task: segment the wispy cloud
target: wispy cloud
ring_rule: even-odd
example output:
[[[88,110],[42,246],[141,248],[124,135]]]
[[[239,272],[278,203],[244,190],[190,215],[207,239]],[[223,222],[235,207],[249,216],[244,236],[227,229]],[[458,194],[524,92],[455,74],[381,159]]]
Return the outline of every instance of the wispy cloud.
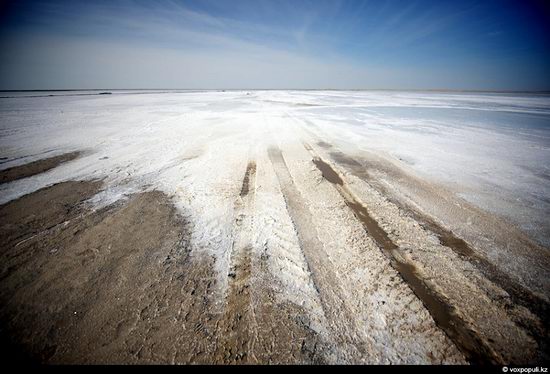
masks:
[[[89,77],[89,84],[96,84],[100,79],[127,87],[151,84],[158,87],[166,85],[216,87],[228,86],[297,87],[448,87],[473,84],[474,73],[465,69],[478,69],[480,58],[495,64],[495,56],[506,59],[505,53],[521,47],[524,55],[533,47],[517,40],[515,44],[505,45],[507,38],[498,38],[503,22],[477,3],[468,1],[457,5],[419,0],[400,6],[393,2],[309,0],[254,1],[170,0],[147,1],[131,0],[106,2],[70,2],[38,0],[21,7],[17,20],[11,27],[0,27],[0,46],[5,53],[0,65],[4,85],[16,86],[29,77],[45,71],[39,78],[45,82],[57,76],[68,85],[74,77],[72,86],[83,85],[82,77]],[[489,68],[497,78],[507,66]],[[531,67],[538,69],[541,61],[530,59]],[[464,28],[465,20],[473,20],[472,27]],[[456,69],[461,69],[462,80],[457,78]],[[499,43],[483,44],[489,38]]]

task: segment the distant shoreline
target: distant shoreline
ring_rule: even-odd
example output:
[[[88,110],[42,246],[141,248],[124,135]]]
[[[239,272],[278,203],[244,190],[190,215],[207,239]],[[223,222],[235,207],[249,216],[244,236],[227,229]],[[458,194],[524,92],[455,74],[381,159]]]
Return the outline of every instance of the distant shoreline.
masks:
[[[462,90],[458,89],[403,89],[381,88],[342,89],[332,88],[247,88],[88,88],[80,88],[78,89],[32,89],[10,90],[0,90],[0,92],[72,92],[95,91],[164,91],[168,92],[181,91],[265,91],[387,91],[410,92],[443,92],[478,93],[518,93],[541,94],[550,94],[550,90],[474,90],[466,89]]]
[[[473,90],[455,90],[433,89],[244,89],[246,88],[238,89],[232,89],[78,89],[26,90],[0,90],[0,99],[34,98],[45,97],[80,96],[91,96],[117,94],[151,94],[174,93],[220,92],[224,92],[247,91],[251,92],[268,91],[301,91],[314,92],[312,91],[325,92],[329,91],[336,92],[399,92],[422,93],[461,94],[489,94],[512,95],[550,95],[550,91],[495,91]],[[12,95],[18,93],[22,95]]]

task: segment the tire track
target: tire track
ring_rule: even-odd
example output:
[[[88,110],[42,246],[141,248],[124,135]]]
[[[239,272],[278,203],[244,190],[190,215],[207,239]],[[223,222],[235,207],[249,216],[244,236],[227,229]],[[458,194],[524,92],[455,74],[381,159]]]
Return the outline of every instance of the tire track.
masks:
[[[451,249],[462,259],[476,267],[486,278],[500,287],[509,294],[511,303],[523,306],[536,316],[542,322],[542,326],[538,321],[527,318],[519,320],[520,325],[524,326],[537,341],[539,345],[539,360],[548,360],[548,348],[550,344],[547,329],[550,324],[550,306],[548,302],[518,282],[496,265],[483,256],[469,244],[455,234],[438,223],[433,219],[394,198],[388,198],[391,202],[409,215],[427,231],[433,233],[438,239],[441,245]],[[363,165],[355,159],[334,148],[329,144],[321,141],[316,144],[329,150],[329,155],[334,162],[343,166],[353,175],[368,182],[373,182],[373,179]],[[388,193],[382,187],[372,183],[371,185],[380,193],[387,197]],[[308,150],[313,151],[309,145],[307,145]]]
[[[262,308],[256,307],[258,320],[265,321],[261,325],[289,325],[294,337],[286,349],[287,353],[283,360],[273,360],[273,355],[262,356],[262,362],[311,363],[322,363],[333,362],[331,358],[334,345],[327,338],[326,319],[307,262],[301,249],[299,241],[274,169],[271,164],[267,152],[262,152],[260,165],[267,165],[259,170],[257,182],[259,187],[257,193],[255,239],[257,251],[253,262],[255,269],[253,280],[256,289],[261,289],[262,293],[254,298],[254,303]],[[264,334],[259,344],[265,346],[281,346],[280,339],[284,341],[286,333],[279,328],[271,330],[273,333]],[[267,305],[277,308],[276,313],[269,315]],[[261,350],[266,353],[270,351],[266,349]],[[288,318],[289,323],[283,321]]]
[[[410,364],[429,363],[466,363],[465,358],[455,345],[436,324],[422,303],[391,264],[389,258],[381,251],[376,242],[367,232],[332,184],[326,182],[312,162],[311,156],[304,148],[300,141],[303,137],[296,133],[296,127],[286,127],[282,120],[277,123],[281,141],[285,161],[293,178],[297,190],[310,211],[312,227],[316,228],[316,235],[323,246],[323,255],[329,257],[333,273],[337,274],[337,282],[349,314],[356,320],[358,333],[364,339],[363,343],[368,349],[368,355],[352,361],[356,363],[363,362],[374,363],[406,363]],[[279,129],[287,129],[286,133]]]
[[[358,334],[360,330],[355,319],[346,306],[344,291],[340,286],[332,263],[323,250],[323,245],[317,236],[316,230],[313,224],[311,214],[294,183],[281,151],[278,147],[269,147],[268,153],[281,187],[287,206],[288,211],[294,224],[299,241],[311,273],[314,284],[320,296],[321,302],[328,324],[328,330],[334,339],[339,352],[343,356],[338,358],[339,361],[350,362],[369,362],[369,354],[368,339]]]
[[[465,355],[470,362],[478,364],[495,364],[501,361],[499,355],[490,348],[462,318],[456,314],[453,307],[444,298],[429,287],[418,275],[414,266],[404,260],[398,246],[390,239],[388,235],[372,217],[365,206],[351,193],[340,176],[331,166],[316,155],[310,145],[304,143],[304,147],[313,155],[313,162],[320,171],[323,177],[334,186],[357,218],[363,225],[368,234],[373,238],[379,247],[390,260],[392,266],[398,272],[414,293],[422,302],[436,323]]]
[[[255,195],[255,185],[256,165],[255,161],[250,161],[247,166],[243,180],[241,190],[235,204],[235,217],[234,230],[235,234],[230,255],[230,266],[228,274],[228,291],[223,318],[220,324],[222,332],[220,336],[222,341],[219,347],[216,359],[222,363],[242,363],[250,361],[248,356],[251,351],[250,347],[253,336],[257,334],[255,330],[255,323],[251,303],[251,286],[250,281],[252,270],[252,249],[253,211]]]
[[[276,302],[272,288],[273,279],[266,278],[264,274],[255,273],[262,270],[261,259],[254,260],[258,252],[254,250],[253,234],[255,230],[255,206],[256,164],[252,160],[248,165],[244,176],[241,191],[235,205],[234,239],[231,254],[228,276],[228,288],[224,310],[218,325],[217,335],[219,339],[217,350],[213,362],[227,364],[280,363],[307,363],[318,362],[322,359],[317,356],[317,338],[315,332],[310,329],[304,311],[299,307],[287,302]]]
[[[254,183],[256,171],[256,163],[252,161],[248,163],[244,178],[243,179],[240,195],[241,199],[242,198],[249,194],[250,184],[251,179]]]

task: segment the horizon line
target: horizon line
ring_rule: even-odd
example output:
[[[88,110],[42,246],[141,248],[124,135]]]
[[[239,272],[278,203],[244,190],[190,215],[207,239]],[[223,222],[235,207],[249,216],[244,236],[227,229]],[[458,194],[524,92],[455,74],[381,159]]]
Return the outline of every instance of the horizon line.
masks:
[[[503,93],[550,93],[550,89],[546,90],[509,90],[487,89],[461,89],[439,88],[56,88],[54,89],[0,89],[0,92],[71,92],[94,91],[184,91],[417,91],[440,92],[458,92]]]

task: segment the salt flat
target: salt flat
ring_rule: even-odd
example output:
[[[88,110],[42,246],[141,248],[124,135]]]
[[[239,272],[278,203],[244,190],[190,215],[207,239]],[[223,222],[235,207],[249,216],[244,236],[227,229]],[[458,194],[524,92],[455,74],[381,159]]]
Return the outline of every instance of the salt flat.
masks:
[[[231,362],[452,363],[472,362],[521,363],[547,359],[549,283],[550,139],[550,97],[546,95],[376,91],[216,91],[171,92],[113,91],[110,95],[82,92],[21,93],[0,99],[0,172],[26,177],[0,184],[0,197],[3,235],[2,306],[3,330],[35,360],[50,362]],[[71,181],[89,181],[90,187],[74,187]],[[85,314],[78,322],[68,319],[69,313]],[[29,171],[47,163],[48,167],[29,176]],[[29,163],[56,157],[60,162]],[[94,295],[93,301],[83,302],[83,295]],[[42,206],[43,217],[32,210]],[[65,299],[52,295],[65,292]]]

